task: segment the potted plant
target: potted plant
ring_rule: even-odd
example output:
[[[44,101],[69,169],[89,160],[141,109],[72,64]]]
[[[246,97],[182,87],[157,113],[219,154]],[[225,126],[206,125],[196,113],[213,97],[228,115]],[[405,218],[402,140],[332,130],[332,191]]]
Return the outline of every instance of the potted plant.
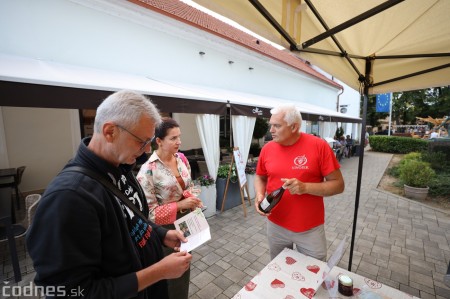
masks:
[[[248,189],[249,191],[249,195],[250,199],[254,198],[255,196],[254,180],[255,178],[256,168],[253,166],[247,166],[245,169],[246,176]]]
[[[235,168],[234,164],[231,171],[230,180],[227,191],[224,209],[225,210],[229,209],[241,204],[240,190],[240,186],[238,180],[237,174]],[[224,196],[228,175],[230,171],[230,164],[224,164],[219,166],[217,176],[216,184],[217,194],[216,206],[217,210],[221,210]]]
[[[203,213],[207,218],[215,215],[216,211],[216,187],[214,178],[207,174],[201,176],[196,180],[201,187],[201,192],[199,196],[203,203],[206,208]]]
[[[429,188],[428,186],[431,181],[435,175],[434,170],[430,167],[428,163],[414,159],[410,159],[405,161],[400,165],[399,170],[401,180],[404,184],[405,196],[414,199],[424,200],[427,196]]]

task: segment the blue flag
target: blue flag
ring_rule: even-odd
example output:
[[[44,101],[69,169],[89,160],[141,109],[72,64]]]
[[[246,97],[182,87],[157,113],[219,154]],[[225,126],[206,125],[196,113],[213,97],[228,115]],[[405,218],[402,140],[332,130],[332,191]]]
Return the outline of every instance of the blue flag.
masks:
[[[385,93],[383,94],[377,94],[376,97],[376,112],[389,112],[390,110],[390,93]]]

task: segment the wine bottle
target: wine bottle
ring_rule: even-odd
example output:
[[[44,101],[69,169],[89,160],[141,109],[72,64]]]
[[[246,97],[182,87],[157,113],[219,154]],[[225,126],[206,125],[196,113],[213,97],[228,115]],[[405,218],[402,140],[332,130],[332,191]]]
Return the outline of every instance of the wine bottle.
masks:
[[[260,202],[259,206],[259,210],[264,213],[270,213],[270,212],[279,202],[280,201],[285,190],[282,186],[280,188],[273,191],[269,194]]]

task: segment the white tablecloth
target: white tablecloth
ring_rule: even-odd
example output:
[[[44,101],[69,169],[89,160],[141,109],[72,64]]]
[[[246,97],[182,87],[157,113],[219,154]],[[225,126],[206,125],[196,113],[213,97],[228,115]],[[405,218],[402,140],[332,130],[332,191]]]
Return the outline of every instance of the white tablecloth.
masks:
[[[418,298],[376,281],[369,279],[336,266],[329,271],[327,264],[324,262],[292,250],[286,248],[259,273],[236,294],[232,299],[242,299],[246,298],[260,299],[265,298],[269,299],[320,298],[343,298],[380,299],[389,299]],[[353,289],[354,295],[351,297],[345,297],[338,292],[338,275],[345,274],[353,279]],[[325,288],[324,278],[328,282],[329,288]]]

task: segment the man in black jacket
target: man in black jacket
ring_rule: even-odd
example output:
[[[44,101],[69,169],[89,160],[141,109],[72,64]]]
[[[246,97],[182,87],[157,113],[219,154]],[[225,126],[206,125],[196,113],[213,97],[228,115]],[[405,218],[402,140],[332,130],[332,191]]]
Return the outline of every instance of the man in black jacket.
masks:
[[[80,172],[61,172],[49,185],[42,198],[27,238],[27,246],[36,271],[35,281],[45,292],[48,297],[119,298],[167,298],[167,285],[165,280],[179,277],[189,268],[192,257],[188,252],[177,252],[163,259],[162,245],[178,249],[181,241],[187,241],[181,232],[173,230],[167,230],[143,219],[98,181]],[[144,216],[148,217],[148,208],[144,194],[131,171],[137,157],[150,150],[150,143],[156,126],[161,120],[157,109],[146,97],[131,91],[119,91],[107,97],[97,109],[93,137],[83,139],[76,155],[65,167],[80,166],[90,169],[113,183]]]

